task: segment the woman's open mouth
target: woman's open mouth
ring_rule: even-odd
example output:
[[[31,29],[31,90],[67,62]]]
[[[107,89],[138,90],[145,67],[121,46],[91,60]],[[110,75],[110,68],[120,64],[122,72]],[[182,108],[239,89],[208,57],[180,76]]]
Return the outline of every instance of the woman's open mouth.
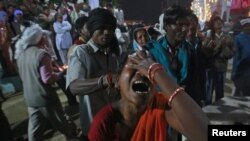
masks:
[[[141,95],[148,94],[150,89],[149,84],[146,82],[141,80],[137,80],[133,82],[132,87],[133,91],[137,94]]]

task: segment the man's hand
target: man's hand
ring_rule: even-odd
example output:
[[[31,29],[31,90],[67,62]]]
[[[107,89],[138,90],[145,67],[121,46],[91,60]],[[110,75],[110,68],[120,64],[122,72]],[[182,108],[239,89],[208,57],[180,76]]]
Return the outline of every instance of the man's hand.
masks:
[[[136,69],[143,75],[147,77],[148,75],[148,70],[150,66],[154,63],[155,63],[149,55],[144,51],[140,51],[138,52],[137,52],[131,55],[129,55],[129,58],[131,62],[132,63],[128,65],[125,67],[129,67],[135,69]]]

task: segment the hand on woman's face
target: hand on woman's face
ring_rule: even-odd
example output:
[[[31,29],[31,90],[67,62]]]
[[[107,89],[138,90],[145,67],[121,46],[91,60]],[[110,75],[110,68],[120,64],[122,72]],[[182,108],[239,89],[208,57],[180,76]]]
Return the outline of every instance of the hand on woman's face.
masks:
[[[148,67],[152,64],[153,61],[149,59],[146,59],[146,54],[140,53],[135,54],[137,55],[131,56],[129,57],[125,67],[124,68],[120,76],[119,83],[120,89],[122,96],[123,97],[124,97],[131,102],[135,104],[145,104],[148,102],[152,88],[152,84],[151,83],[147,77],[147,71]],[[140,60],[136,61],[134,61],[138,59]]]
[[[147,77],[148,73],[148,70],[149,66],[153,64],[154,62],[151,57],[149,57],[145,51],[140,51],[133,54],[134,55],[129,55],[129,59],[131,60],[131,64],[130,64],[127,66],[133,69],[136,69],[139,73]]]

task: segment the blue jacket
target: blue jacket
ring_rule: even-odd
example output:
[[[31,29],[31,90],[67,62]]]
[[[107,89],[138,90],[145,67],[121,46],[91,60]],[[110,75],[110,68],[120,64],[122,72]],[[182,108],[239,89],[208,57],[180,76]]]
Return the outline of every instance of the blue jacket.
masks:
[[[166,38],[166,36],[163,37],[157,41],[150,41],[147,47],[152,56],[155,60],[157,62],[163,65],[163,66],[170,76],[179,84],[184,85],[188,75],[188,63],[189,63],[188,59],[187,44],[185,44],[185,41],[182,42],[177,52],[177,56],[180,66],[180,70],[176,75],[174,72],[171,67],[170,61],[167,53],[169,49]]]
[[[232,77],[232,80],[235,80],[239,78],[246,78],[246,79],[250,78],[250,43],[250,34],[242,33],[240,33],[235,37],[236,51],[235,55],[233,59]]]

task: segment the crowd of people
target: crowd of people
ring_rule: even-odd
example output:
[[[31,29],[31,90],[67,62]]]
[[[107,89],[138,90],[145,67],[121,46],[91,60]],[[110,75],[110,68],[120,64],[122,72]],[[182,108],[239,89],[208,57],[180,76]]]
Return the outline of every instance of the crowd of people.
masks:
[[[91,10],[86,3],[78,2],[69,3],[65,0],[58,4],[41,2],[34,0],[24,0],[18,7],[16,3],[4,3],[0,0],[1,52],[1,64],[4,69],[4,76],[14,75],[18,74],[22,81],[24,98],[28,109],[29,118],[28,129],[28,140],[33,141],[44,140],[45,125],[49,123],[56,129],[65,135],[67,140],[100,141],[106,140],[113,141],[126,141],[130,140],[137,141],[158,141],[173,140],[179,132],[192,141],[206,141],[209,121],[201,108],[214,102],[224,97],[224,86],[228,60],[233,58],[232,79],[236,88],[234,95],[239,96],[249,96],[250,58],[250,51],[248,47],[250,28],[250,18],[245,17],[241,20],[242,32],[234,36],[223,30],[224,21],[215,12],[208,23],[208,29],[200,29],[199,20],[193,12],[180,6],[171,6],[160,15],[160,24],[148,25],[144,23],[136,23],[129,25],[125,24],[123,11],[119,5],[116,9],[109,3],[104,7],[96,8]],[[67,96],[69,105],[79,105],[80,121],[80,134],[74,122],[69,119],[64,111],[54,87],[55,82]],[[1,126],[6,127],[5,134],[0,133],[6,141],[12,140],[10,130],[7,124],[7,120],[1,110]]]

